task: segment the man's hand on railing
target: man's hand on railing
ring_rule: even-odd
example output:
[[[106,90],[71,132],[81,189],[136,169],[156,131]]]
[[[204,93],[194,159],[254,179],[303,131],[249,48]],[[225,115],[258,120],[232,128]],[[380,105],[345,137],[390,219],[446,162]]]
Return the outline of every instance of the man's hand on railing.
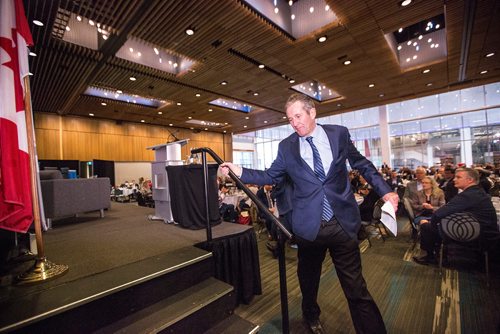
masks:
[[[242,169],[238,166],[230,162],[225,162],[219,166],[220,169],[224,176],[228,176],[229,174],[229,170],[233,171],[233,172],[236,176],[241,177],[242,171]]]

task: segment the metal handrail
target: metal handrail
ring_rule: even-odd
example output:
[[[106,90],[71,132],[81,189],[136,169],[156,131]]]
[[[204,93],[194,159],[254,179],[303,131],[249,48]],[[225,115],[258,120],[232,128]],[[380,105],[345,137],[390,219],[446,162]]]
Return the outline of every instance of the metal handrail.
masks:
[[[282,317],[282,333],[289,334],[289,315],[288,310],[287,287],[286,277],[285,254],[284,247],[285,241],[283,235],[290,239],[292,238],[292,234],[268,209],[258,198],[239,178],[233,171],[229,170],[229,175],[236,183],[267,217],[271,219],[274,225],[278,227],[278,264],[280,283],[280,293]],[[206,153],[209,153],[212,157],[219,165],[225,162],[214,152],[209,148],[195,148],[191,150],[191,154],[202,153],[202,159],[204,178],[204,188],[206,213],[207,231],[207,241],[211,241],[212,239],[211,227],[209,215],[208,196],[208,170],[206,158]]]

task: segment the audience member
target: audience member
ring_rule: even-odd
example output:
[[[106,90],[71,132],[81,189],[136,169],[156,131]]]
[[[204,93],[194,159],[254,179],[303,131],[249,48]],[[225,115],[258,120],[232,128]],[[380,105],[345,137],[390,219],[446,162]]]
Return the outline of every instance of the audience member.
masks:
[[[404,197],[409,198],[410,198],[423,188],[421,183],[422,179],[426,176],[426,171],[424,167],[418,167],[415,172],[415,180],[408,183],[406,186]]]
[[[435,211],[430,220],[421,220],[421,238],[420,243],[421,253],[419,257],[413,257],[414,261],[420,264],[429,264],[436,263],[436,256],[438,252],[441,239],[438,229],[438,225],[443,218],[453,213],[460,213],[465,212],[469,213],[477,219],[481,227],[480,233],[482,237],[498,235],[497,217],[495,209],[488,194],[478,185],[479,181],[479,176],[478,172],[470,168],[461,168],[456,170],[455,179],[455,185],[461,192],[454,197],[451,201],[439,209]]]
[[[414,225],[419,225],[421,220],[429,220],[434,212],[445,204],[445,197],[443,191],[437,187],[434,180],[430,176],[426,176],[421,180],[423,189],[419,191],[415,194],[409,198],[413,209],[415,214]]]
[[[455,173],[455,169],[451,166],[447,166],[444,168],[443,177],[439,183],[439,187],[444,193],[445,197],[445,201],[448,202],[458,193],[458,189],[455,186],[454,181]]]

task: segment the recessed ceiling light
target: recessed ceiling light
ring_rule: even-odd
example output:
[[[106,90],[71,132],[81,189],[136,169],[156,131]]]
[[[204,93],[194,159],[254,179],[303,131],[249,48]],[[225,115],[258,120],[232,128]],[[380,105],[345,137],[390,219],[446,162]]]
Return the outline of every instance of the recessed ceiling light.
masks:
[[[141,120],[142,123],[146,122],[144,121],[146,120]]]
[[[342,63],[345,65],[347,65],[351,64],[351,60],[346,60]]]
[[[157,113],[160,115],[164,114],[160,111]]]
[[[296,82],[295,81],[294,79],[290,79],[289,82],[290,83],[292,84]]]
[[[399,45],[397,48],[398,51],[402,49],[402,45]]]
[[[289,0],[288,2],[289,6],[292,6],[293,4],[293,0]]]
[[[104,102],[101,102],[102,107],[103,106],[106,106],[108,104]]]
[[[219,84],[223,85],[227,85],[229,83],[227,81],[223,81]]]
[[[342,105],[343,104],[339,103],[338,102],[337,107],[341,107]]]
[[[95,24],[93,20],[90,20],[88,21],[89,25],[94,26]]]
[[[399,5],[402,7],[405,7],[411,4],[412,0],[402,0],[404,1],[400,1]]]
[[[244,128],[247,128],[247,125],[244,125]]]
[[[246,116],[245,119],[247,120],[251,117]]]
[[[254,96],[258,96],[260,94],[258,92],[254,92],[253,94]]]
[[[95,115],[92,113],[88,113],[90,114],[88,115],[93,117]]]
[[[495,55],[495,53],[493,52],[486,54],[485,57],[491,57]]]
[[[228,131],[224,130],[223,133],[226,133]]]
[[[263,122],[266,124],[269,122],[266,120]]]
[[[188,119],[192,119],[191,115],[190,117],[189,115]]]
[[[385,95],[386,94],[383,93],[379,94],[379,97],[384,97]]]
[[[78,16],[76,17],[79,22],[83,21],[82,20],[81,16]]]
[[[257,66],[261,69],[265,68],[265,65],[261,64]]]
[[[117,94],[121,94],[124,92],[121,90],[117,90],[116,92]]]
[[[194,35],[194,31],[195,32],[193,28],[189,27],[191,28],[187,28],[185,31],[186,34],[190,36]]]
[[[169,126],[173,126],[172,122],[171,124],[170,122]]]
[[[37,20],[33,20],[33,23],[38,26],[44,26],[44,25],[41,21]]]
[[[287,119],[287,116],[284,116],[281,118],[286,119]]]
[[[29,56],[31,56],[36,57],[37,55],[37,54],[33,52],[29,52]]]
[[[402,27],[398,29],[399,34],[400,33],[404,30],[403,29]]]
[[[372,83],[367,86],[370,88],[372,88],[376,85]]]
[[[204,128],[205,131],[208,131],[208,128]]]
[[[209,110],[208,108],[208,112],[212,112],[214,110],[210,108]]]
[[[326,36],[322,36],[317,39],[318,42],[321,43],[325,42],[327,40],[327,36],[325,35]]]
[[[175,103],[178,105],[176,106],[181,106],[183,104],[180,102]]]
[[[433,83],[427,83],[427,84],[425,85],[429,87],[433,85]]]
[[[133,77],[128,78],[132,81],[136,81],[136,78],[132,76]]]
[[[68,33],[70,30],[71,30],[69,26],[66,26],[65,29]]]
[[[224,125],[228,125],[227,121],[226,123],[225,121]]]
[[[199,97],[202,95],[198,93],[194,96]]]
[[[424,74],[431,72],[430,71],[430,69],[426,69],[421,72]]]
[[[489,71],[488,70],[484,70],[479,73],[481,74],[485,74]]]

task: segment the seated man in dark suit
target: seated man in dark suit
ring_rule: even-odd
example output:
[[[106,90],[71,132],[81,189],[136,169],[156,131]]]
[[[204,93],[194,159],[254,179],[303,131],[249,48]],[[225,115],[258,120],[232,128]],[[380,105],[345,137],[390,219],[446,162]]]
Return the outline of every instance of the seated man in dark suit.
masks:
[[[480,224],[482,236],[488,235],[492,236],[499,233],[497,223],[496,212],[489,195],[478,185],[479,179],[478,171],[468,168],[461,168],[456,171],[455,180],[455,186],[463,191],[457,195],[448,203],[439,209],[435,211],[431,218],[430,222],[426,220],[421,220],[421,236],[420,247],[423,252],[420,257],[414,257],[415,262],[422,264],[427,264],[436,263],[436,256],[441,239],[438,229],[438,224],[441,219],[453,213],[467,212],[476,218]]]
[[[402,180],[401,178],[396,171],[392,171],[389,179],[386,181],[393,191],[397,191],[398,187],[403,186]]]

